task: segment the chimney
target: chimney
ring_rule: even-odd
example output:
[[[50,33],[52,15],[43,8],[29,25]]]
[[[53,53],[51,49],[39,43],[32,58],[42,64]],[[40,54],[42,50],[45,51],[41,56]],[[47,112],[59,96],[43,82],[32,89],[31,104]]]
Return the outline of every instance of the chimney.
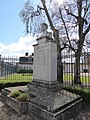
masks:
[[[34,56],[34,53],[32,53],[32,56]]]
[[[28,52],[27,53],[26,51],[25,56],[28,56]]]

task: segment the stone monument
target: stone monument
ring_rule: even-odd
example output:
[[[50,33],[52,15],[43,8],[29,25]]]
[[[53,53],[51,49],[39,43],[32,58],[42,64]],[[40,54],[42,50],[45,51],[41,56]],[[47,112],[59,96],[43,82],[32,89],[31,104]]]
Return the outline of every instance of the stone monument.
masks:
[[[45,23],[42,23],[39,28],[40,29],[40,33],[39,37],[47,36],[51,38],[52,38],[52,33],[47,31],[48,27],[49,26]]]
[[[33,76],[33,80],[32,82],[28,84],[28,87],[29,93],[34,95],[35,96],[28,104],[28,112],[31,114],[35,115],[38,120],[67,120],[73,117],[75,117],[75,113],[76,111],[78,115],[81,105],[81,102],[82,100],[80,96],[73,94],[62,89],[62,84],[57,82],[57,45],[53,39],[52,36],[52,34],[47,31],[48,27],[46,23],[43,23],[41,26],[41,33],[39,37],[37,39],[37,44],[34,45],[34,63]]]
[[[42,88],[44,89],[45,87],[45,90],[50,90],[50,91],[52,90],[59,89],[63,88],[60,86],[62,86],[59,82],[58,84],[57,77],[57,45],[53,39],[52,38],[52,33],[47,31],[48,27],[46,23],[42,23],[40,27],[41,31],[41,32],[38,38],[37,37],[37,41],[38,43],[34,45],[34,62],[33,66],[34,64],[33,75],[33,79],[32,83],[30,83],[30,90],[31,88],[31,84],[35,83],[33,84],[41,86],[41,90]],[[36,92],[38,91],[37,89]]]

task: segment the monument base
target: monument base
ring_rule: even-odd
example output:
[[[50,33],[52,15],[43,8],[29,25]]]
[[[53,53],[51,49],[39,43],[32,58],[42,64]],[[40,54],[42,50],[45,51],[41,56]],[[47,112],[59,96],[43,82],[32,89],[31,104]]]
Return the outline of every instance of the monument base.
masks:
[[[50,91],[54,92],[53,91],[55,92],[62,89],[62,84],[58,83],[58,81],[48,81],[40,80],[36,80],[34,79],[33,81],[28,84],[28,87],[29,91],[30,91],[34,94],[38,94],[39,95],[41,93],[52,92]]]
[[[37,80],[33,80],[28,86],[29,90],[30,93],[36,95],[34,96],[37,96],[32,99],[31,100],[28,104],[28,112],[34,115],[35,115],[38,120],[68,120],[72,118],[75,118],[79,114],[81,107],[82,100],[81,97],[75,94],[74,94],[62,89],[62,85],[57,82],[58,81],[54,82],[49,82],[38,80],[38,83]]]

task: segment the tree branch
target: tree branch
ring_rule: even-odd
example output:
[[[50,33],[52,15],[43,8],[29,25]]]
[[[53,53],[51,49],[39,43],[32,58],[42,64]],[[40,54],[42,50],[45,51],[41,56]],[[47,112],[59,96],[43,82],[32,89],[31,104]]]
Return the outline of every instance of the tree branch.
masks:
[[[70,15],[77,19],[78,19],[78,16],[74,15],[73,13],[67,12],[67,15]]]
[[[55,28],[51,19],[48,11],[45,3],[45,0],[41,0],[43,6],[48,20],[50,26],[53,32],[53,35],[58,45],[60,44],[59,39],[59,31]]]
[[[69,12],[69,9],[66,9],[65,5],[64,7],[67,13],[67,15],[70,15],[77,19],[78,19],[78,16],[74,15],[73,13]]]
[[[87,28],[84,32],[83,34],[85,38],[86,34],[90,31],[90,23]]]
[[[41,0],[43,6],[48,20],[51,28],[54,32],[55,30],[55,28],[53,24],[49,14],[45,4],[45,0]]]
[[[68,33],[67,28],[65,22],[63,18],[63,16],[60,8],[59,7],[59,11],[62,21],[63,22],[66,33],[66,35],[70,45],[71,47],[71,45]]]

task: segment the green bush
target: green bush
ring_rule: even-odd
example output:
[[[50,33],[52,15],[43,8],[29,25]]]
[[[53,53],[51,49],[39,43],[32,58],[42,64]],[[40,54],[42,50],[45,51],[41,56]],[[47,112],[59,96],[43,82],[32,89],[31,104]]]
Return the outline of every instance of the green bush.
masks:
[[[16,98],[19,96],[20,96],[20,91],[18,90],[16,90],[10,93],[10,95],[11,97]]]
[[[90,89],[83,88],[77,87],[66,86],[65,88],[64,86],[64,89],[69,91],[70,92],[75,93],[81,96],[85,102],[86,102],[90,103]]]
[[[17,101],[22,102],[27,102],[29,99],[29,97],[27,93],[21,93],[16,99]]]
[[[33,70],[31,69],[21,69],[16,72],[20,74],[23,73],[33,73]]]
[[[89,104],[90,102],[90,89],[83,89],[83,96],[84,100],[88,102]]]
[[[17,101],[22,102],[27,102],[29,99],[29,95],[26,93],[22,92],[18,90],[16,90],[12,92],[8,95],[16,99]]]

